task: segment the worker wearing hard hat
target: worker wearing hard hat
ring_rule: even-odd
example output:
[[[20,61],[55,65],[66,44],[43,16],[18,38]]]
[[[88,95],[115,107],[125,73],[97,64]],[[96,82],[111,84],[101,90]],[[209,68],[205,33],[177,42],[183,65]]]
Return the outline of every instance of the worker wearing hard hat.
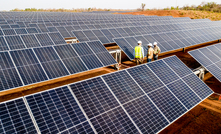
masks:
[[[157,46],[157,42],[154,42],[154,46],[153,51],[154,49],[153,56],[154,60],[157,60],[158,59],[158,55],[159,55],[161,51],[159,47]]]
[[[148,44],[147,57],[147,62],[151,62],[151,61],[153,57],[153,53],[154,51],[152,47],[152,43],[150,43]]]
[[[134,59],[136,60],[136,64],[139,65],[140,62],[142,65],[144,56],[144,50],[142,46],[141,47],[142,42],[140,41],[138,41],[138,46],[135,47],[134,52]]]

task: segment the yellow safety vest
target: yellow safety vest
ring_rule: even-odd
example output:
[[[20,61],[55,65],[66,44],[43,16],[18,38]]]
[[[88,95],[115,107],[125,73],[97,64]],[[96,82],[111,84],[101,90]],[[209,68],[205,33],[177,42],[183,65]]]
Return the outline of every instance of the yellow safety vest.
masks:
[[[140,46],[136,46],[135,49],[135,58],[143,58],[142,51],[142,47]]]

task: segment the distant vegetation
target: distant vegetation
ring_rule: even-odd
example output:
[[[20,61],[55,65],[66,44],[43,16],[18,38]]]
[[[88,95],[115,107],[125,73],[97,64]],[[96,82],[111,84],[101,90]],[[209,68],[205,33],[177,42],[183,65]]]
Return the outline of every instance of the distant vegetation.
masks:
[[[100,11],[125,11],[125,10],[117,9],[103,9],[97,8],[99,9],[95,8],[88,8],[72,9],[62,9],[64,8],[58,9],[39,9],[33,8],[19,9],[17,8],[9,11],[21,11],[36,12],[85,12]],[[126,10],[127,11],[132,11],[130,10]]]
[[[203,11],[207,11],[221,13],[221,4],[218,4],[214,2],[210,2],[206,3],[207,2],[202,2],[201,4],[197,6],[195,5],[190,6],[186,5],[186,6],[180,8],[178,7],[165,8],[164,10],[190,10]]]

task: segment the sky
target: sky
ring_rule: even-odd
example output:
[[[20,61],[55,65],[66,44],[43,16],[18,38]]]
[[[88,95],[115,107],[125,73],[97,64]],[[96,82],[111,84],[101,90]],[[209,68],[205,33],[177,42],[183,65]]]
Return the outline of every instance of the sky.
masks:
[[[185,5],[190,5],[188,6],[194,5],[198,5],[202,3],[203,1],[206,2],[216,2],[217,4],[221,4],[221,0],[211,0],[213,1],[207,0],[209,1],[201,0],[0,0],[0,10],[3,11],[8,11],[12,9],[19,8],[17,9],[34,8],[41,9],[39,8],[46,9],[53,9],[53,8],[57,9],[62,8],[67,9],[71,9],[76,8],[74,9],[81,8],[92,8],[97,7],[95,8],[110,9],[136,9],[141,7],[141,3],[145,3],[146,5],[145,9],[161,9],[173,6],[175,7],[177,6],[182,7]]]

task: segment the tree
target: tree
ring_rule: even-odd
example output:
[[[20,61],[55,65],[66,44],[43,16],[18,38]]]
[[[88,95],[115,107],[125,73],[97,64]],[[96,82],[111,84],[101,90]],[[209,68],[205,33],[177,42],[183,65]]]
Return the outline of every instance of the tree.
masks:
[[[142,3],[141,6],[141,10],[144,11],[144,9],[146,5],[147,4]]]

